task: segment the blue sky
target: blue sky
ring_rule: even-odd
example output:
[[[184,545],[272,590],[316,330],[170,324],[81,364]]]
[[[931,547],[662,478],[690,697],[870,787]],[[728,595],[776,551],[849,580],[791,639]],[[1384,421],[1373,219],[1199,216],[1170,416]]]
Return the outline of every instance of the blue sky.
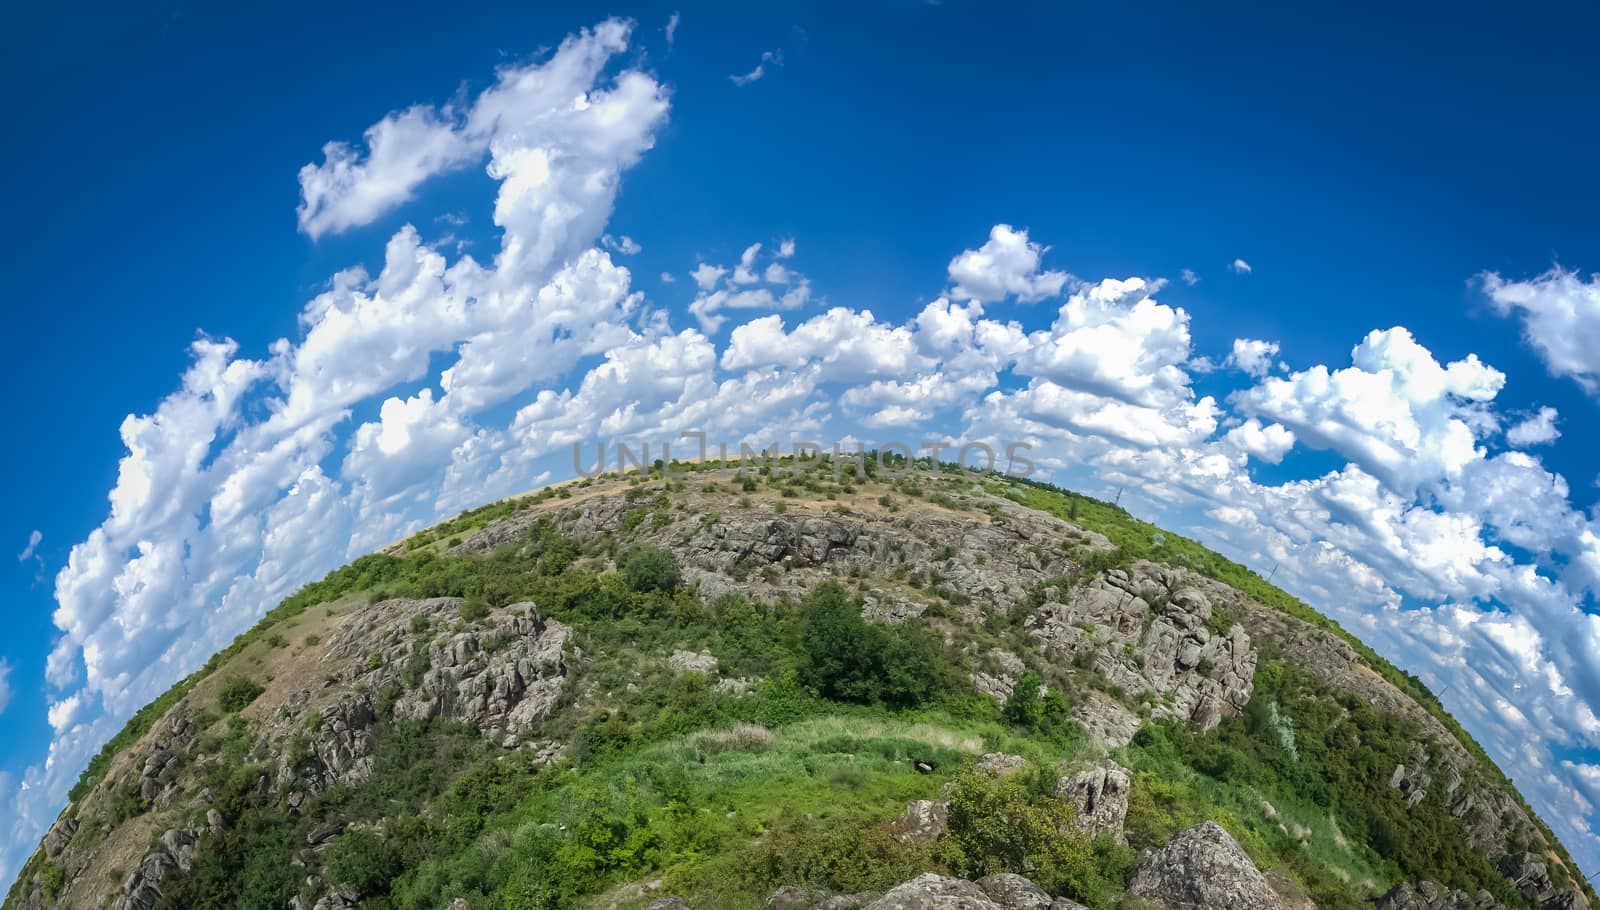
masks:
[[[1397,10],[1350,5],[1310,20],[1288,8],[1153,6],[1133,11],[904,3],[857,9],[647,5],[498,10],[284,7],[266,18],[217,7],[134,6],[84,15],[14,11],[1,64],[13,129],[1,155],[9,303],[3,353],[24,375],[6,395],[16,432],[0,457],[14,484],[0,536],[20,557],[0,575],[8,631],[0,650],[0,817],[14,819],[11,842],[32,844],[89,753],[117,724],[300,583],[436,517],[571,471],[564,439],[669,439],[694,426],[721,438],[1030,438],[1059,479],[1102,494],[1127,485],[1132,507],[1260,567],[1286,561],[1277,578],[1436,686],[1593,872],[1600,848],[1585,832],[1600,801],[1600,632],[1592,616],[1600,570],[1595,410],[1600,404],[1600,232],[1591,11],[1553,6]],[[554,94],[498,91],[497,67]],[[582,93],[616,102],[614,119],[568,103]],[[516,296],[545,287],[578,316]],[[397,124],[385,152],[370,148],[364,130]],[[440,287],[417,276],[432,262],[456,268]],[[159,415],[131,426],[135,454],[117,434],[127,415]],[[508,238],[534,250],[494,261]],[[0,857],[7,879],[25,852]]]

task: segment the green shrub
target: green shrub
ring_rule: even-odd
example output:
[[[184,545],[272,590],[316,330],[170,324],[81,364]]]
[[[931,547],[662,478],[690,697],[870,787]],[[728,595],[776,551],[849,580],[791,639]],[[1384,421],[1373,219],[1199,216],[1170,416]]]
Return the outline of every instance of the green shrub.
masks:
[[[482,620],[488,616],[490,611],[488,603],[481,597],[471,596],[462,600],[458,606],[458,612],[462,619],[471,622]]]
[[[219,693],[218,700],[219,706],[225,713],[236,714],[244,709],[264,692],[264,688],[249,678],[241,676],[232,676],[225,681]]]
[[[402,871],[401,858],[388,844],[384,838],[370,831],[358,830],[348,832],[335,839],[327,851],[324,862],[324,877],[333,884],[354,886],[366,898],[387,893],[391,882]]]
[[[681,569],[676,558],[671,552],[656,547],[636,547],[628,555],[623,567],[623,577],[628,588],[639,593],[650,592],[673,593],[681,583]]]
[[[1071,723],[1070,708],[1059,692],[1053,688],[1040,695],[1040,689],[1045,685],[1041,676],[1035,672],[1027,671],[1017,680],[1003,708],[1003,716],[1012,724],[1033,732],[1053,732],[1064,728]]]
[[[66,870],[61,866],[47,862],[41,871],[42,886],[47,899],[53,901],[59,896],[65,885],[66,879]]]

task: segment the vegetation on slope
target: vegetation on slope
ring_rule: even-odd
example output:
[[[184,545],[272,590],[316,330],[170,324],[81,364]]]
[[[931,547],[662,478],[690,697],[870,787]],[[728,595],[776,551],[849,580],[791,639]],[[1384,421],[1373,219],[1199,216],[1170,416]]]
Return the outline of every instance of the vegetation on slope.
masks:
[[[567,761],[545,766],[528,750],[505,751],[461,724],[380,718],[374,776],[359,787],[335,787],[293,815],[261,794],[257,782],[266,768],[250,760],[251,724],[236,714],[260,689],[248,678],[230,678],[216,716],[205,721],[206,784],[229,826],[203,836],[197,867],[166,890],[163,907],[282,907],[300,890],[307,870],[294,865],[312,829],[333,820],[350,828],[319,861],[324,879],[358,887],[370,908],[443,908],[460,895],[474,908],[567,908],[649,877],[709,908],[753,906],[778,884],[804,884],[843,893],[887,887],[930,868],[969,875],[1016,870],[1095,909],[1117,906],[1138,850],[1163,843],[1179,829],[1209,819],[1223,824],[1263,868],[1278,868],[1301,883],[1322,908],[1354,908],[1397,881],[1431,878],[1461,889],[1487,888],[1509,907],[1527,903],[1467,840],[1436,794],[1409,808],[1386,782],[1421,731],[1334,691],[1292,666],[1263,660],[1248,710],[1201,737],[1171,722],[1149,726],[1115,757],[1135,772],[1126,847],[1057,832],[1056,767],[1089,754],[1088,739],[1070,718],[1072,702],[1105,684],[1071,668],[1035,666],[1006,705],[978,695],[966,681],[967,655],[1003,645],[1025,653],[1024,612],[991,615],[981,628],[951,628],[939,608],[892,631],[862,620],[859,597],[880,580],[843,577],[800,600],[755,601],[735,594],[706,602],[686,586],[671,553],[613,538],[574,540],[539,522],[522,538],[481,556],[449,555],[443,547],[493,520],[582,489],[581,483],[486,507],[338,570],[287,600],[204,668],[138,714],[85,772],[73,800],[97,786],[111,762],[204,678],[305,610],[347,596],[464,597],[462,616],[526,600],[574,628],[583,655],[566,704],[541,734],[568,743]],[[1118,547],[1086,569],[1091,572],[1143,558],[1193,569],[1350,640],[1370,663],[1482,754],[1422,687],[1311,610],[1243,567],[1097,500],[1010,478],[988,478],[985,488],[1104,534]],[[889,835],[888,823],[910,800],[935,796],[952,780],[951,832],[934,844],[904,844]],[[942,480],[902,479],[887,493],[944,508],[973,509],[972,477],[946,471]],[[658,657],[680,647],[710,650],[727,676],[761,680],[750,696],[718,691],[700,674],[673,672]],[[672,484],[640,480],[641,504],[624,527],[631,532],[671,509]],[[764,474],[759,487],[785,497],[833,495],[826,465],[801,482]],[[981,752],[1022,754],[1031,770],[1003,781],[965,771]]]

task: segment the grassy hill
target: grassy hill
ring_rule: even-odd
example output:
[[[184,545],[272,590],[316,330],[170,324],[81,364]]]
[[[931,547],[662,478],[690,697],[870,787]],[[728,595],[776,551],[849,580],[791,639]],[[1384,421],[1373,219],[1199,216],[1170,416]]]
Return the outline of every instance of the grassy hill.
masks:
[[[1109,504],[1043,484],[927,464],[900,477],[860,476],[780,462],[746,475],[714,462],[574,481],[474,510],[353,563],[304,588],[132,720],[86,768],[59,823],[21,874],[4,906],[494,908],[638,906],[669,892],[702,907],[757,907],[784,884],[835,894],[884,891],[929,869],[969,877],[1024,871],[1048,891],[1098,909],[1139,904],[1124,891],[1139,857],[1204,820],[1220,823],[1290,902],[1357,908],[1401,883],[1429,880],[1515,908],[1594,900],[1565,850],[1431,692],[1323,616],[1243,567]],[[1108,759],[1131,773],[1124,828],[1116,837],[1075,832],[1056,788],[1070,769]],[[898,821],[914,800],[947,803],[948,827],[931,839],[906,839]],[[1519,888],[1527,855],[1542,858],[1545,886]],[[997,754],[1021,769],[1002,779],[973,770]]]

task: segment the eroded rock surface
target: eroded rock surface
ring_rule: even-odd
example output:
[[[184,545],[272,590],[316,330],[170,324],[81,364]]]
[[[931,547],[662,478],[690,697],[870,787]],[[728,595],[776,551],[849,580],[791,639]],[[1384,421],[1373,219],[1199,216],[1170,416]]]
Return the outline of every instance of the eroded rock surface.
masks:
[[[188,872],[194,865],[198,838],[193,831],[173,829],[163,833],[156,846],[123,879],[121,892],[110,903],[111,910],[152,910],[163,897],[161,886],[164,879],[176,872]]]
[[[1128,892],[1151,901],[1168,910],[1211,910],[1224,907],[1233,910],[1284,910],[1284,902],[1271,888],[1266,878],[1230,834],[1213,822],[1207,822],[1178,833],[1168,844],[1152,852],[1141,861],[1129,883]]]
[[[1131,772],[1114,762],[1106,760],[1091,765],[1059,780],[1056,795],[1071,803],[1077,813],[1068,825],[1093,837],[1110,836],[1119,843],[1125,843],[1124,826],[1132,784]]]
[[[1245,628],[1234,623],[1225,631],[1214,631],[1212,599],[1189,571],[1168,569],[1142,560],[1126,571],[1113,570],[1069,591],[1056,591],[1059,598],[1040,607],[1026,623],[1048,657],[1066,663],[1088,664],[1136,698],[1147,694],[1153,697],[1153,716],[1183,719],[1203,732],[1215,727],[1223,717],[1239,713],[1251,696],[1257,657]]]
[[[947,831],[949,806],[948,800],[913,800],[903,813],[890,823],[889,830],[891,836],[901,843],[931,843]]]
[[[1480,891],[1475,894],[1449,889],[1435,882],[1425,880],[1413,885],[1409,883],[1401,883],[1375,901],[1375,910],[1504,910],[1488,891]]]
[[[366,607],[349,618],[329,648],[327,660],[347,663],[350,678],[371,691],[381,691],[398,682],[406,689],[394,704],[394,717],[401,719],[444,718],[470,724],[491,738],[513,746],[555,704],[566,676],[564,651],[571,638],[571,629],[558,621],[542,619],[533,603],[520,603],[492,611],[487,617],[458,629],[459,601],[453,597],[427,600],[389,600]]]

